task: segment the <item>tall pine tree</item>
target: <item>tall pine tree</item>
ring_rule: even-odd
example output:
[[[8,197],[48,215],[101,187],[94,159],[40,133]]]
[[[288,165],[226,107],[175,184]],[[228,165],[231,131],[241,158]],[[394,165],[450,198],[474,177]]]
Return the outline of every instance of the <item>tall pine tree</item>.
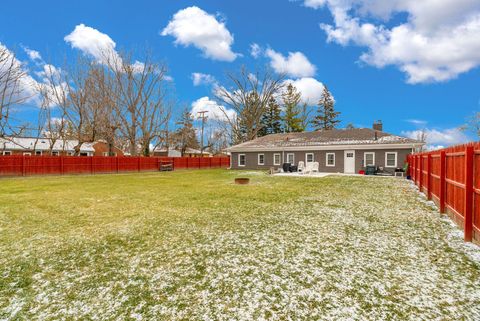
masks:
[[[193,124],[194,119],[192,115],[188,110],[184,110],[180,116],[179,120],[176,124],[182,125],[173,133],[172,138],[175,148],[180,150],[182,157],[188,148],[198,149],[200,147]]]
[[[302,124],[302,120],[300,116],[300,112],[299,105],[301,101],[301,93],[290,83],[287,87],[286,91],[282,94],[282,98],[284,110],[284,115],[283,119],[284,123],[284,132],[299,132],[303,131]]]
[[[334,106],[334,100],[331,94],[325,85],[323,90],[322,97],[318,104],[318,114],[313,118],[312,124],[316,130],[330,130],[335,128],[340,121],[338,118],[340,112],[336,112]]]
[[[266,110],[261,119],[261,123],[262,127],[259,132],[258,136],[263,136],[271,134],[280,133],[282,132],[282,125],[281,110],[279,105],[274,97],[271,97],[268,103]]]

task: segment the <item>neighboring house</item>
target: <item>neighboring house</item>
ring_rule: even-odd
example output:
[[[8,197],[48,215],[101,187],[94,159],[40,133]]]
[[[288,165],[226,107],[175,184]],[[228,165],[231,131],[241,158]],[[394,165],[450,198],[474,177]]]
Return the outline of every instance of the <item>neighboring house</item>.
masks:
[[[155,148],[153,152],[153,156],[170,157],[181,157],[181,151],[174,149],[169,149],[168,152],[166,148]],[[183,156],[184,157],[202,157],[202,154],[200,150],[189,148],[187,148]],[[213,155],[207,151],[203,151],[203,157],[212,157]]]
[[[62,156],[74,156],[74,147],[78,144],[78,140],[68,140],[58,139],[54,142],[52,148],[52,140],[47,138],[17,137],[9,137],[5,138],[0,138],[0,155],[16,155],[39,156],[43,155]],[[80,156],[108,156],[108,144],[104,140],[91,143],[83,143],[80,149]],[[123,152],[114,146],[114,153],[118,156],[123,156]]]
[[[381,123],[375,123],[374,128],[339,129],[309,132],[276,134],[265,136],[228,148],[231,153],[231,169],[267,169],[271,167],[281,168],[283,163],[289,163],[297,166],[300,161],[305,163],[312,162],[319,162],[319,172],[357,173],[368,165],[374,165],[386,172],[392,172],[397,168],[403,167],[407,155],[421,147],[423,143],[419,141],[383,132]]]

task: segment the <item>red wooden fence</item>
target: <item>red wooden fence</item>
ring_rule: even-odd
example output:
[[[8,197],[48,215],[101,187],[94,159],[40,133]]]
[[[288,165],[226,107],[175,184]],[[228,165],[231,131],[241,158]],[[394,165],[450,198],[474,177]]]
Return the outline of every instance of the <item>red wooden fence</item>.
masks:
[[[0,176],[19,176],[40,175],[55,174],[59,175],[68,174],[85,174],[108,173],[138,172],[143,171],[158,171],[160,167],[160,163],[164,162],[173,164],[173,169],[195,169],[218,168],[226,168],[230,166],[230,159],[226,157],[194,158],[146,157],[99,157],[53,156],[32,156],[10,155],[8,156],[0,156]]]
[[[410,167],[410,174],[413,180],[422,192],[424,192],[429,200],[433,200],[439,207],[441,213],[447,213],[459,226],[463,228],[465,241],[469,242],[473,240],[480,242],[480,142],[476,142],[434,151],[409,155],[408,160]]]

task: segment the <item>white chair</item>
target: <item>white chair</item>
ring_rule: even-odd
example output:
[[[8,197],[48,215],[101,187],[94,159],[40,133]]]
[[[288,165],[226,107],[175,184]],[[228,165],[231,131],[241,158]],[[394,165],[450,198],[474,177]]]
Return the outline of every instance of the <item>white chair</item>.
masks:
[[[303,161],[299,161],[298,164],[298,172],[300,173],[304,173],[305,166]]]
[[[310,171],[318,173],[319,171],[319,163],[317,162],[313,162],[312,165],[312,170]]]
[[[304,174],[308,174],[312,172],[313,168],[313,163],[307,162],[304,170]]]

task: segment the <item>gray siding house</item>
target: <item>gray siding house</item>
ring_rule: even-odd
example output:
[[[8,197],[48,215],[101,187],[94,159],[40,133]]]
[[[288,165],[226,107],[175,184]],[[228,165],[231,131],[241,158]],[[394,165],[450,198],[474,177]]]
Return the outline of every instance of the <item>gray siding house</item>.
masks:
[[[366,128],[342,129],[308,132],[276,134],[269,135],[231,147],[227,150],[231,153],[231,169],[258,169],[281,168],[283,163],[289,163],[296,166],[301,160],[305,163],[312,162],[319,162],[319,172],[350,173],[357,173],[361,170],[365,170],[366,165],[375,165],[385,172],[394,172],[396,168],[402,168],[408,155],[425,144],[420,141],[383,132],[381,124],[376,123],[373,129]]]

